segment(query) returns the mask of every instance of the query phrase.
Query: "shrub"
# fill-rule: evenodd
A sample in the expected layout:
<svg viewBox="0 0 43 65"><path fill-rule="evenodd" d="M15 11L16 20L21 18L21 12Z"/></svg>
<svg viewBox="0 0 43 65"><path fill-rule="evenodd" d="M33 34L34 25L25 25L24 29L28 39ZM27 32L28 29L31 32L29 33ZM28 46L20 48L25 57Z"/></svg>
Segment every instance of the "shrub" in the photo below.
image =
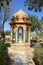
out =
<svg viewBox="0 0 43 65"><path fill-rule="evenodd" d="M9 58L8 53L8 51L4 43L2 42L0 42L0 65L8 65Z"/></svg>
<svg viewBox="0 0 43 65"><path fill-rule="evenodd" d="M36 65L43 65L43 48L39 47L35 47L34 56L34 58L33 59Z"/></svg>
<svg viewBox="0 0 43 65"><path fill-rule="evenodd" d="M33 47L34 47L36 43L35 44L32 40L30 46Z"/></svg>

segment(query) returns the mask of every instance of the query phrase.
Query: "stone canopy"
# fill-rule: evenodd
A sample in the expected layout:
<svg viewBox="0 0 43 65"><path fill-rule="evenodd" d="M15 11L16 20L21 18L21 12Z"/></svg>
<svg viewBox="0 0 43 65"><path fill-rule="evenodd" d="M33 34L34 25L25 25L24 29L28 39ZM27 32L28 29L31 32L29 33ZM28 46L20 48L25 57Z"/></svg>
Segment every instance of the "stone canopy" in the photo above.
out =
<svg viewBox="0 0 43 65"><path fill-rule="evenodd" d="M11 43L11 47L15 49L15 45L17 45L17 48L19 44L21 46L17 49L21 48L22 50L22 46L24 48L25 46L26 48L30 47L30 29L31 23L29 19L29 16L21 9L16 13L15 13L11 19L10 25L10 29L11 33L10 35L11 39L10 37ZM21 45L25 45L23 46ZM14 45L14 46L13 47L13 45Z"/></svg>
<svg viewBox="0 0 43 65"><path fill-rule="evenodd" d="M26 24L31 25L31 23L29 19L29 16L21 9L16 13L14 14L11 20L10 25L11 23L13 24L20 23L18 24L22 23L20 24Z"/></svg>

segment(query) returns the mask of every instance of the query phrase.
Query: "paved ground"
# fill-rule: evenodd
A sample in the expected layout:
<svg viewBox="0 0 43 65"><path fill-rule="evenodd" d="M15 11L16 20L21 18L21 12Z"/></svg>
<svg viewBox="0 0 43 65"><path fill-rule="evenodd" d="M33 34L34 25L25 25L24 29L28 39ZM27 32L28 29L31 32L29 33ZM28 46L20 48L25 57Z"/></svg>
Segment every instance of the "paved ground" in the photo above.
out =
<svg viewBox="0 0 43 65"><path fill-rule="evenodd" d="M8 51L9 55L11 59L12 61L13 59L12 65L34 65L33 62L34 61L30 62L29 63L30 59L28 59L25 52L23 51L15 51L8 49L11 51Z"/></svg>

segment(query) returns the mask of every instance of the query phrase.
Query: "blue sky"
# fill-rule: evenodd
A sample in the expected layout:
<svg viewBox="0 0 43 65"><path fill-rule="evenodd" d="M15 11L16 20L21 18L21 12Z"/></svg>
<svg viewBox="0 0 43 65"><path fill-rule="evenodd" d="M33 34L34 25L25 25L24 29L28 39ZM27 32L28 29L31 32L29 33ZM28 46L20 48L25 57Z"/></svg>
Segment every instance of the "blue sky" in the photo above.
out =
<svg viewBox="0 0 43 65"><path fill-rule="evenodd" d="M24 10L25 13L30 14L37 15L40 20L43 15L43 9L41 12L37 12L37 13L33 11L29 11L25 5L24 7L24 1L26 0L12 0L12 2L10 4L11 11L10 12L10 18L20 9ZM9 26L10 19L7 21L6 22L4 28L5 32L7 30L10 30L10 24Z"/></svg>

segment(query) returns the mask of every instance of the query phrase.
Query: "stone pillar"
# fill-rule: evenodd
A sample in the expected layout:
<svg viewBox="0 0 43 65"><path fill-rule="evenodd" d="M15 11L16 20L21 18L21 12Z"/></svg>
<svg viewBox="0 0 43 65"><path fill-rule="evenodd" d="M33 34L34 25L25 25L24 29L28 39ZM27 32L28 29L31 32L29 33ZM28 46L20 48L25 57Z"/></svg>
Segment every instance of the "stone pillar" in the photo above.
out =
<svg viewBox="0 0 43 65"><path fill-rule="evenodd" d="M26 29L24 27L24 34L23 32L24 38L23 36L24 40L23 38L24 41L24 45L25 44L26 36Z"/></svg>
<svg viewBox="0 0 43 65"><path fill-rule="evenodd" d="M10 38L12 44L12 27L10 25L10 33L11 31Z"/></svg>
<svg viewBox="0 0 43 65"><path fill-rule="evenodd" d="M30 46L30 28L29 26L29 32L28 37L29 39L28 38L29 44Z"/></svg>
<svg viewBox="0 0 43 65"><path fill-rule="evenodd" d="M16 28L16 43L18 43L18 28Z"/></svg>

